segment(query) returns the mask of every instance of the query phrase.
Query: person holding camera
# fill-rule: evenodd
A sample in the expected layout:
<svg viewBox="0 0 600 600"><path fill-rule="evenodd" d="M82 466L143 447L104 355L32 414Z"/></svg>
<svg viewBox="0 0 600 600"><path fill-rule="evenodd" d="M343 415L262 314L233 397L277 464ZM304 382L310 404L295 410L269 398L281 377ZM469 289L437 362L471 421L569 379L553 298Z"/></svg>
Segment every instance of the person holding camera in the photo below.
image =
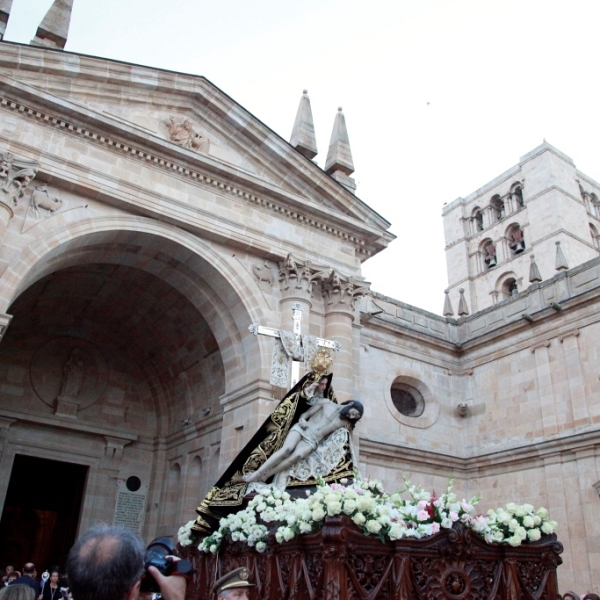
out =
<svg viewBox="0 0 600 600"><path fill-rule="evenodd" d="M101 524L89 529L75 544L68 555L67 568L70 594L77 600L137 600L145 595L139 590L144 578L153 577L164 600L185 600L187 578L175 570L171 576L164 576L155 566L149 566L146 573L144 566L145 562L145 547L139 535L124 528ZM174 557L173 561L180 560Z"/></svg>

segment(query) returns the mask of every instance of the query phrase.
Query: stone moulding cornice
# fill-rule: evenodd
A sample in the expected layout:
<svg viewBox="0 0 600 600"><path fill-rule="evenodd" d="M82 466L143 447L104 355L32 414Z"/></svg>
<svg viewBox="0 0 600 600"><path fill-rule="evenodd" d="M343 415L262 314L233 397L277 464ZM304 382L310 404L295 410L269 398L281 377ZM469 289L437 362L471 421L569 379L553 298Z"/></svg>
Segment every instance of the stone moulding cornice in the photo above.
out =
<svg viewBox="0 0 600 600"><path fill-rule="evenodd" d="M43 415L27 411L15 411L3 409L3 417L13 419L19 423L25 423L43 427L48 427L52 429L62 429L75 432L84 435L88 434L99 436L103 439L107 436L113 438L121 440L125 443L130 443L138 440L138 434L132 433L130 428L126 430L93 425L82 421L78 419L64 418L55 415L49 420L47 415Z"/></svg>
<svg viewBox="0 0 600 600"><path fill-rule="evenodd" d="M406 463L412 466L417 465L439 474L440 470L456 477L482 477L505 473L508 466L513 469L518 465L523 469L559 462L570 462L577 459L577 454L592 452L594 456L600 455L600 429L587 432L563 436L552 439L510 448L502 448L489 452L476 450L467 455L457 456L413 447L360 437L360 446L361 461L366 460L383 466L392 467L394 462Z"/></svg>
<svg viewBox="0 0 600 600"><path fill-rule="evenodd" d="M361 321L366 331L362 334L365 339L370 339L369 344L390 351L395 351L400 348L400 341L408 339L419 344L425 344L437 350L443 350L455 354L456 346L454 342L430 331L424 331L416 329L404 323L400 323L398 319L390 315L381 314L367 319L361 316ZM399 339L393 343L382 341L375 337L375 331L381 331L387 334L394 333ZM371 331L374 333L366 333Z"/></svg>
<svg viewBox="0 0 600 600"><path fill-rule="evenodd" d="M317 181L324 195L355 211L359 221L373 223L378 229L387 229L391 224L356 196L352 194L315 164L300 153L286 141L205 77L110 59L46 48L27 46L7 42L2 44L0 55L0 68L32 74L36 77L43 75L58 83L63 83L68 90L72 89L72 81L76 78L86 83L92 82L87 91L96 91L107 86L115 86L123 93L128 94L131 101L138 101L144 95L183 99L187 105L208 109L228 125L227 135L234 131L253 145L264 146L268 154L274 153L284 157L289 166L288 175L313 184ZM393 234L387 233L389 240L396 238ZM264 166L271 162L270 157Z"/></svg>
<svg viewBox="0 0 600 600"><path fill-rule="evenodd" d="M209 189L216 188L221 192L252 203L281 217L295 221L353 245L357 253L365 260L387 246L387 240L383 243L377 243L382 235L370 228L367 242L359 230L368 228L347 216L348 224L334 214L325 214L308 216L309 211L315 212L313 207L309 209L305 202L298 198L281 197L277 199L257 195L249 187L245 189L241 186L234 185L223 176L219 177L186 165L185 160L181 162L169 159L158 154L95 132L83 126L76 125L58 117L53 116L2 96L0 100L0 107L16 111L25 116L36 119L50 126L61 128L70 133L144 161L154 168L159 168L191 180ZM180 154L191 154L194 161L198 162L201 157L190 151L178 148ZM240 175L232 172L233 178L241 179ZM297 206L284 205L291 201ZM269 186L264 182L260 182L261 187ZM306 214L302 209L307 207ZM379 238L373 243L375 237Z"/></svg>
<svg viewBox="0 0 600 600"><path fill-rule="evenodd" d="M334 237L352 243L361 259L365 260L386 247L396 237L383 227L390 224L377 215L370 218L366 215L354 217L344 213L336 213L325 206L315 207L299 196L218 161L207 155L182 148L147 132L143 132L119 119L95 112L89 108L49 94L0 74L0 106L45 124L85 138L90 141L146 162L151 166L191 180L205 186L239 197L286 218L299 221L306 226L314 228ZM328 176L312 164L316 171L318 187L327 182ZM67 119L55 115L68 112L73 118ZM299 155L298 159L307 160Z"/></svg>

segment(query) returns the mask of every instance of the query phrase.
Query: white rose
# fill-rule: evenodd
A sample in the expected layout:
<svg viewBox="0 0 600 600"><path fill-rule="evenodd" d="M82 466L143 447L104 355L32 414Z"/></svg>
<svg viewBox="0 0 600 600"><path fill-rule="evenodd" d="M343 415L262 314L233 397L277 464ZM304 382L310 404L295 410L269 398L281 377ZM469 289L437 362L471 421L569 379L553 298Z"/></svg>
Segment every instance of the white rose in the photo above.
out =
<svg viewBox="0 0 600 600"><path fill-rule="evenodd" d="M554 532L554 528L552 526L551 522L547 521L541 525L541 529L543 533L548 534L550 534Z"/></svg>
<svg viewBox="0 0 600 600"><path fill-rule="evenodd" d="M534 518L530 515L526 515L523 519L523 526L529 528L535 527L534 526Z"/></svg>
<svg viewBox="0 0 600 600"><path fill-rule="evenodd" d="M299 526L300 533L308 533L312 531L312 527L311 524L305 521L300 521Z"/></svg>
<svg viewBox="0 0 600 600"><path fill-rule="evenodd" d="M326 514L322 506L319 505L314 508L312 512L312 520L315 521L320 521L324 519L326 515Z"/></svg>
<svg viewBox="0 0 600 600"><path fill-rule="evenodd" d="M525 505L521 505L523 506L518 506L516 510L514 512L517 517L521 517L521 518L528 514L529 511L527 510Z"/></svg>
<svg viewBox="0 0 600 600"><path fill-rule="evenodd" d="M342 510L342 506L340 502L336 500L336 501L327 502L327 512L329 516L339 515Z"/></svg>
<svg viewBox="0 0 600 600"><path fill-rule="evenodd" d="M549 515L548 510L542 507L541 507L536 511L536 515L543 519L543 520L548 519Z"/></svg>
<svg viewBox="0 0 600 600"><path fill-rule="evenodd" d="M352 517L353 522L358 525L361 526L365 523L366 519L366 518L363 514L359 512Z"/></svg>
<svg viewBox="0 0 600 600"><path fill-rule="evenodd" d="M378 533L381 529L382 525L376 520L371 519L366 522L366 526L367 530L371 533Z"/></svg>
<svg viewBox="0 0 600 600"><path fill-rule="evenodd" d="M388 535L391 540L397 540L402 538L406 530L406 528L397 523L393 523L390 528Z"/></svg>
<svg viewBox="0 0 600 600"><path fill-rule="evenodd" d="M530 541L536 541L540 539L541 537L541 532L540 530L536 528L537 529L532 529L528 531L527 536L528 537Z"/></svg>
<svg viewBox="0 0 600 600"><path fill-rule="evenodd" d="M344 501L343 508L343 512L349 515L353 513L357 508L357 504L355 500L353 499L347 499Z"/></svg>
<svg viewBox="0 0 600 600"><path fill-rule="evenodd" d="M256 543L256 550L261 553L265 551L267 547L266 543L261 541Z"/></svg>

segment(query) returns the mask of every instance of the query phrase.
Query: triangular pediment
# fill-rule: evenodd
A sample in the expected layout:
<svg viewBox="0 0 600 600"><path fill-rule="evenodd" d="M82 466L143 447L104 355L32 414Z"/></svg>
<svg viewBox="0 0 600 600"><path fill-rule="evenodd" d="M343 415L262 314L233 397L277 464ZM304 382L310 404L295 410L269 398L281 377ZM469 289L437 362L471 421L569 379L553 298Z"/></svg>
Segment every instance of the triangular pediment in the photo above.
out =
<svg viewBox="0 0 600 600"><path fill-rule="evenodd" d="M389 223L209 81L202 77L170 72L45 49L5 45L2 50L15 53L16 70L0 66L0 88L9 95L31 98L36 106L44 105L50 113L72 116L73 126L83 123L99 129L98 136L109 129L130 144L152 149L153 160L179 158L186 167L197 163L212 173L220 173L228 181L243 182L247 188L276 196L280 201L289 203L290 210L312 217L319 212L357 229L368 229L367 236L373 240L375 252L386 246L394 237L388 231Z"/></svg>

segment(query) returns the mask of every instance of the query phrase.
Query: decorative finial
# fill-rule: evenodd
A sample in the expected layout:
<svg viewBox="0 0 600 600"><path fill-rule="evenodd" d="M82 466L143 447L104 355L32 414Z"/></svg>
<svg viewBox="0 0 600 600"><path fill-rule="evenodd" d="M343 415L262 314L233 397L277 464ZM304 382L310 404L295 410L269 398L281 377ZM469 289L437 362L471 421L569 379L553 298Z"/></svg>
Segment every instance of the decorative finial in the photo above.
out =
<svg viewBox="0 0 600 600"><path fill-rule="evenodd" d="M317 154L317 149L313 118L308 91L304 89L299 105L290 140L290 144L303 155L310 159L314 158Z"/></svg>
<svg viewBox="0 0 600 600"><path fill-rule="evenodd" d="M567 270L569 267L565 256L561 248L561 242L556 240L556 252L555 269L560 271L561 270Z"/></svg>
<svg viewBox="0 0 600 600"><path fill-rule="evenodd" d="M531 259L529 277L529 283L541 282L542 278L538 267L535 261L535 256L532 254L530 258Z"/></svg>
<svg viewBox="0 0 600 600"><path fill-rule="evenodd" d="M13 0L0 0L0 40L4 39L3 38L10 15L11 6Z"/></svg>
<svg viewBox="0 0 600 600"><path fill-rule="evenodd" d="M31 41L29 45L63 49L66 45L70 22L73 5L73 0L54 0L37 30L35 37Z"/></svg>
<svg viewBox="0 0 600 600"><path fill-rule="evenodd" d="M325 172L351 192L354 193L356 189L355 181L350 176L354 171L351 149L344 115L341 107L339 107L334 122L325 168Z"/></svg>
<svg viewBox="0 0 600 600"><path fill-rule="evenodd" d="M445 295L443 311L443 316L449 317L454 315L453 309L451 303L449 295L449 289L444 290Z"/></svg>
<svg viewBox="0 0 600 600"><path fill-rule="evenodd" d="M464 288L460 288L459 291L460 297L459 301L458 314L460 316L465 316L469 315L469 312L466 300L464 296L464 292L465 292Z"/></svg>

